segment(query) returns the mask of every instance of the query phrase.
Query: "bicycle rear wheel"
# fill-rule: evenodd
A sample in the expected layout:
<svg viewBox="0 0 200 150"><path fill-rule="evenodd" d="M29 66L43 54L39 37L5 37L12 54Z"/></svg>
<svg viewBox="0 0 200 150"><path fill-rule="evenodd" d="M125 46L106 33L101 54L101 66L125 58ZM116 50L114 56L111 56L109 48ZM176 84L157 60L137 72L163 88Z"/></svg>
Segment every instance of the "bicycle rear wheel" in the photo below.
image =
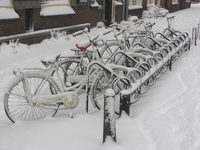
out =
<svg viewBox="0 0 200 150"><path fill-rule="evenodd" d="M8 117L13 123L19 120L22 121L27 121L41 119L45 117L50 115L53 116L55 115L58 109L59 105L58 103L54 103L47 105L44 104L40 105L33 105L29 104L28 100L28 96L26 90L24 82L24 76L21 75L17 76L12 80L11 80L6 88L6 91L4 97L4 108L6 113ZM40 93L37 93L37 95L49 95L56 94L60 91L54 81L49 78L45 78L47 77L37 74L28 74L27 77L28 82L31 92L31 97L34 96L38 89L40 90Z"/></svg>
<svg viewBox="0 0 200 150"><path fill-rule="evenodd" d="M86 62L76 59L66 59L60 62L61 66L61 67L58 68L56 72L52 72L51 76L57 81L58 81L58 85L60 89L64 92L63 86L69 87L74 85L80 82L78 81L85 77L86 74L87 64ZM58 73L59 75L56 74ZM62 85L63 84L65 85Z"/></svg>
<svg viewBox="0 0 200 150"><path fill-rule="evenodd" d="M113 42L109 42L104 45L99 51L103 60L104 63L108 63L113 61L112 60L111 58L114 53L119 50L121 50L120 46L119 48L119 43L116 41L111 41Z"/></svg>

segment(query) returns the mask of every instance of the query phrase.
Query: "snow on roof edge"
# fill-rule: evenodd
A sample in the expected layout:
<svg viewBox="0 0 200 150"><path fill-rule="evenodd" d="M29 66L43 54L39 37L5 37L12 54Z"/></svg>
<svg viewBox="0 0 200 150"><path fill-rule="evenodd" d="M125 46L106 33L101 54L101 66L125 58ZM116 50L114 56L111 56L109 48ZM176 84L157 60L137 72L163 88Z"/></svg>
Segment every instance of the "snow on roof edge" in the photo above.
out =
<svg viewBox="0 0 200 150"><path fill-rule="evenodd" d="M13 8L0 8L0 20L13 19L19 19L20 18L18 14L17 14Z"/></svg>
<svg viewBox="0 0 200 150"><path fill-rule="evenodd" d="M51 6L42 8L41 7L40 16L51 16L62 15L66 15L75 14L75 12L72 8L71 6Z"/></svg>
<svg viewBox="0 0 200 150"><path fill-rule="evenodd" d="M92 6L90 7L99 7L99 5L96 1L96 0L95 1L95 3L90 5Z"/></svg>

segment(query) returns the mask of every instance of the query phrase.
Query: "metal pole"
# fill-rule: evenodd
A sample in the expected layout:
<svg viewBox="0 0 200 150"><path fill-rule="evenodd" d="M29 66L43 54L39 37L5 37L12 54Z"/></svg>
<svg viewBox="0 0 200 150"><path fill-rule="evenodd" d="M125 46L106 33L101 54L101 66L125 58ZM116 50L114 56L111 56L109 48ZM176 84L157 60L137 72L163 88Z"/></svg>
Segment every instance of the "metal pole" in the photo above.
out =
<svg viewBox="0 0 200 150"><path fill-rule="evenodd" d="M197 33L197 28L195 28L195 46L197 46L197 37L198 31Z"/></svg>
<svg viewBox="0 0 200 150"><path fill-rule="evenodd" d="M126 13L125 16L126 14L125 18L126 16L125 20L129 19L128 18L128 0L124 0L126 1L126 6L125 11L126 9Z"/></svg>
<svg viewBox="0 0 200 150"><path fill-rule="evenodd" d="M198 25L198 37L196 38L200 39L200 22Z"/></svg>
<svg viewBox="0 0 200 150"><path fill-rule="evenodd" d="M114 102L115 94L114 90L110 89L108 89L105 91L104 100L104 118L103 135L103 143L105 142L108 136L110 136L113 140L114 141L116 142L116 129L115 112L115 108L114 104L115 104Z"/></svg>
<svg viewBox="0 0 200 150"><path fill-rule="evenodd" d="M173 59L171 55L169 65L169 70L172 71L172 59Z"/></svg>
<svg viewBox="0 0 200 150"><path fill-rule="evenodd" d="M122 16L122 20L124 20L125 8L125 0L123 0L123 9Z"/></svg>
<svg viewBox="0 0 200 150"><path fill-rule="evenodd" d="M131 96L130 95L130 91L128 90L124 90L120 91L120 115L119 113L120 117L123 110L124 111L129 115L130 115L130 100Z"/></svg>

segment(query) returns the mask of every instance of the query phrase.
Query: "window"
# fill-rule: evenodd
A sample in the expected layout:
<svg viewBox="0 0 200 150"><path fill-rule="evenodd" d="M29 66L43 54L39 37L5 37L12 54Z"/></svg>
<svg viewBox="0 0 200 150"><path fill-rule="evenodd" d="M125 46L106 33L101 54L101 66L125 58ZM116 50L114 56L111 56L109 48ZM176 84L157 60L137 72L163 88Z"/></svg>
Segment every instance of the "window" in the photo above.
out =
<svg viewBox="0 0 200 150"><path fill-rule="evenodd" d="M155 0L148 0L147 3L147 5L154 4L155 4Z"/></svg>
<svg viewBox="0 0 200 150"><path fill-rule="evenodd" d="M77 5L78 4L83 3L87 3L87 0L76 0Z"/></svg>
<svg viewBox="0 0 200 150"><path fill-rule="evenodd" d="M142 0L129 0L129 9L133 9L142 8Z"/></svg>
<svg viewBox="0 0 200 150"><path fill-rule="evenodd" d="M178 4L178 0L172 0L172 4Z"/></svg>
<svg viewBox="0 0 200 150"><path fill-rule="evenodd" d="M137 1L136 0L132 0L132 5L137 5Z"/></svg>

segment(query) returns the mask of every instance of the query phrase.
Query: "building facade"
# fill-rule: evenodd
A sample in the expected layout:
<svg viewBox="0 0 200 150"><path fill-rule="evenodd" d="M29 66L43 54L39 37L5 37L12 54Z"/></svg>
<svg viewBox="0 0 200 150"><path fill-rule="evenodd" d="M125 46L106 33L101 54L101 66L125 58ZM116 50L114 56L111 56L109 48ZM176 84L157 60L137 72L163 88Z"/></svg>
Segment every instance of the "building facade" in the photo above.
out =
<svg viewBox="0 0 200 150"><path fill-rule="evenodd" d="M181 9L189 8L191 4L190 0L95 0L34 0L2 0L0 3L0 37L29 32L32 31L38 31L38 30L55 28L69 26L86 23L91 23L91 26L96 26L98 21L102 21L106 26L114 22L119 22L127 19L129 15L141 17L143 10L147 10L149 4L154 4L158 6L158 7L162 7L167 9L171 12L177 11Z"/></svg>

